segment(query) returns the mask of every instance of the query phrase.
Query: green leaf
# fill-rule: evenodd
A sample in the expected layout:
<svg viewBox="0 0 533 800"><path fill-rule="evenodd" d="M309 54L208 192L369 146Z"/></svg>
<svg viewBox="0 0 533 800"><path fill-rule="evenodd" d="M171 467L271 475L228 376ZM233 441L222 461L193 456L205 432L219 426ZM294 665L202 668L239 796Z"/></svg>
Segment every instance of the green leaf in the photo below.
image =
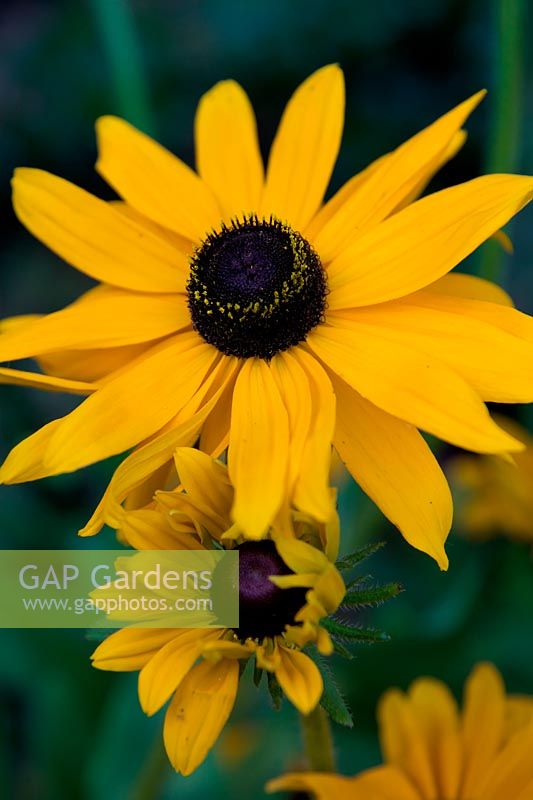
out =
<svg viewBox="0 0 533 800"><path fill-rule="evenodd" d="M365 546L337 561L336 566L341 571L353 569L356 565L360 563L381 549L386 543L382 541L382 542L373 543Z"/></svg>
<svg viewBox="0 0 533 800"><path fill-rule="evenodd" d="M371 605L375 606L395 597L399 594L404 591L403 586L398 583L391 583L366 589L361 589L352 591L348 591L343 600L341 605L349 607Z"/></svg>
<svg viewBox="0 0 533 800"><path fill-rule="evenodd" d="M283 697L283 693L281 688L274 673L270 672L267 672L268 689L270 694L274 709L279 710L280 709Z"/></svg>
<svg viewBox="0 0 533 800"><path fill-rule="evenodd" d="M332 641L334 650L338 655L344 658L349 660L353 660L355 656L340 642L334 639Z"/></svg>

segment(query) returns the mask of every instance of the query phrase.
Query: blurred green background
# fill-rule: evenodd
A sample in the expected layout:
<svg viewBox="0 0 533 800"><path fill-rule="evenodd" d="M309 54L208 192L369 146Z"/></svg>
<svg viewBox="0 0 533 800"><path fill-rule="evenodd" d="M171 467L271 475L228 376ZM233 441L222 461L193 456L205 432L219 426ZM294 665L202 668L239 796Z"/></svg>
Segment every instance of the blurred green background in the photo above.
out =
<svg viewBox="0 0 533 800"><path fill-rule="evenodd" d="M4 0L0 7L0 175L3 260L0 287L0 316L56 310L76 297L90 282L31 238L16 221L10 206L9 180L14 166L25 165L53 171L107 198L110 194L95 172L94 120L103 113L122 114L192 163L194 108L201 94L219 79L232 77L244 84L256 109L264 152L268 151L282 107L297 84L315 68L335 60L346 70L347 118L342 150L331 189L484 85L490 94L468 124L469 140L461 153L432 183L434 189L474 177L483 170L533 172L533 67L523 45L532 35L526 0L400 0L336 0L249 2L245 0L56 0ZM393 635L389 644L359 650L356 660L333 664L356 721L354 729L335 729L340 769L349 774L379 761L374 712L377 699L390 684L404 686L421 674L439 675L458 693L466 674L478 659L492 660L501 670L510 689L533 694L533 588L530 548L504 540L470 545L454 530L449 543L450 571L442 575L429 558L410 549L352 483L345 484L341 496L344 552L375 536L389 541L368 567L377 580L399 580L407 591L364 619ZM0 636L0 796L13 800L123 800L133 797L157 763L162 715L147 720L137 705L135 676L92 671L88 657L94 646L80 631L1 631ZM204 766L188 780L164 772L160 793L149 792L145 798L260 798L265 780L300 762L298 717L286 701L278 714L245 678L231 724ZM108 463L71 475L28 485L0 488L0 545L4 548L108 547L114 543L110 531L90 543L76 538L105 485L114 464ZM511 227L516 253L511 259L490 242L465 265L468 270L500 274L522 310L533 312L533 229L525 214ZM0 446L2 458L16 442L72 405L67 397L2 386L0 409Z"/></svg>

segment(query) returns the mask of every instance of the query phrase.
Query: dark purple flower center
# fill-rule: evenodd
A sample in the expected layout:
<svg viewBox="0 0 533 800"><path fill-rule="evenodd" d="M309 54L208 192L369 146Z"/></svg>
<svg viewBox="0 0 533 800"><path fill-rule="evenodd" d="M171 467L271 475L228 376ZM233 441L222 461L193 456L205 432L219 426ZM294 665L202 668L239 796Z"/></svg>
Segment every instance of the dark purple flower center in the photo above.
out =
<svg viewBox="0 0 533 800"><path fill-rule="evenodd" d="M209 235L191 258L189 279L187 284L188 302L193 326L203 339L224 353L242 358L255 357L270 359L277 353L304 341L308 333L323 321L326 304L326 278L318 255L302 236L277 219L261 220L252 216L223 227L220 232Z"/></svg>
<svg viewBox="0 0 533 800"><path fill-rule="evenodd" d="M268 539L260 542L246 542L238 546L239 556L239 627L236 632L241 640L274 636L282 633L286 625L294 623L295 615L305 603L306 588L280 589L269 580L270 576L294 574L280 557L274 543Z"/></svg>

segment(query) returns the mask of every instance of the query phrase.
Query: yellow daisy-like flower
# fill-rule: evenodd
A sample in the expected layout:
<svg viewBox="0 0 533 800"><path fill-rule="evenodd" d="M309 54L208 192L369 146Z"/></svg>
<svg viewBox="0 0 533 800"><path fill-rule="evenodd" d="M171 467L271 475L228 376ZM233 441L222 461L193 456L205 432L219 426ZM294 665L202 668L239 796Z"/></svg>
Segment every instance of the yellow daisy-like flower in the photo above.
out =
<svg viewBox="0 0 533 800"><path fill-rule="evenodd" d="M496 420L500 426L524 444L526 449L509 459L496 456L473 456L462 454L454 457L447 467L447 473L459 499L457 523L459 529L474 539L488 539L500 533L521 541L533 542L533 440L528 432L513 420L497 416Z"/></svg>
<svg viewBox="0 0 533 800"><path fill-rule="evenodd" d="M154 714L172 697L165 719L164 738L168 755L177 771L187 776L201 764L223 728L235 702L240 672L239 663L254 657L257 671L266 670L273 691L273 682L303 714L311 713L321 698L324 683L317 665L300 649L313 642L322 654L331 654L333 642L320 620L336 611L346 592L343 579L325 550L336 554L337 521L334 517L326 527L294 515L295 536L245 542L236 531L230 516L234 492L224 464L197 450L178 447L175 458L181 484L178 489L157 493L150 507L126 512L120 535L138 549L201 549L214 546L237 547L239 554L239 629L159 629L125 628L109 636L92 655L94 667L109 670L139 670L139 700L146 714Z"/></svg>
<svg viewBox="0 0 533 800"><path fill-rule="evenodd" d="M463 711L459 712L453 696L442 682L429 678L422 678L413 683L407 693L394 689L387 692L381 701L378 714L382 749L387 764L350 778L321 773L305 773L288 775L270 782L268 791L291 790L309 791L319 800L463 800L527 800L533 797L533 698L526 696L506 696L504 684L498 671L491 664L480 664L472 672L466 684Z"/></svg>
<svg viewBox="0 0 533 800"><path fill-rule="evenodd" d="M264 173L252 108L244 91L233 81L220 82L200 100L195 125L197 172L123 120L108 116L98 121L98 170L123 200L108 204L46 171L19 169L13 181L15 212L30 231L64 259L101 283L69 307L45 317L10 321L0 339L1 361L37 356L46 376L3 368L0 380L91 395L70 414L45 426L14 449L1 469L0 480L10 483L71 471L150 440L150 465L157 469L170 461L174 447L192 444L200 434L200 448L215 455L226 448L235 497L231 518L250 539L261 539L278 514L291 505L323 522L332 514L327 479L332 442L354 477L411 544L447 566L444 543L451 524L452 506L447 482L418 428L467 449L488 454L518 450L523 446L492 422L483 401L526 402L533 400L533 325L530 318L513 309L504 293L488 282L449 272L532 199L533 178L509 175L487 175L416 200L431 177L464 143L463 124L484 93L477 94L348 181L326 204L323 200L342 139L344 92L342 71L333 64L315 72L298 88L284 112ZM110 492L84 533L95 533L132 487L123 476Z"/></svg>

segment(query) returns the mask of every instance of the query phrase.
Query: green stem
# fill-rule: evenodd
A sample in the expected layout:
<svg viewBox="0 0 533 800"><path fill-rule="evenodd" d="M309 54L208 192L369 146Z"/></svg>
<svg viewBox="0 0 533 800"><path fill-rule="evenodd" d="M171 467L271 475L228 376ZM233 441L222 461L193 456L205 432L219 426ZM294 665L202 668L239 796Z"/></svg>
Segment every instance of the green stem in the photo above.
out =
<svg viewBox="0 0 533 800"><path fill-rule="evenodd" d="M129 0L90 0L109 64L111 80L119 114L147 133L155 135L155 128L148 98L148 90L142 67L140 50Z"/></svg>
<svg viewBox="0 0 533 800"><path fill-rule="evenodd" d="M495 0L495 8L497 23L497 41L495 51L494 80L495 84L487 159L487 173L516 171L519 162L522 124L523 71L524 53L525 0ZM505 259L505 253L497 242L489 242L482 251L478 275L493 281L502 281Z"/></svg>
<svg viewBox="0 0 533 800"><path fill-rule="evenodd" d="M130 800L156 800L160 795L164 785L170 776L171 772L170 766L162 741L162 737L158 731L154 744L141 768L139 775L131 792Z"/></svg>
<svg viewBox="0 0 533 800"><path fill-rule="evenodd" d="M333 741L330 722L327 712L319 705L314 709L309 715L300 715L301 722L303 743L310 770L324 772L335 772L335 758Z"/></svg>

